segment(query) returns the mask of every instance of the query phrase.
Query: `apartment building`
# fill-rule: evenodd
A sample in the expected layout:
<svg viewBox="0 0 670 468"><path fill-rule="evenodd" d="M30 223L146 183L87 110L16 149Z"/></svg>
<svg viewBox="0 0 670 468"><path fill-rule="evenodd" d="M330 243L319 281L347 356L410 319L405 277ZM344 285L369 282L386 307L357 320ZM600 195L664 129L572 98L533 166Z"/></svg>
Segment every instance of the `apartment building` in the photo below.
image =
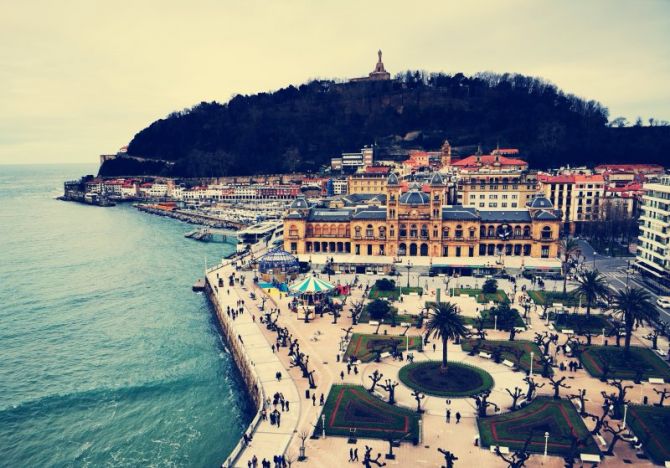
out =
<svg viewBox="0 0 670 468"><path fill-rule="evenodd" d="M658 182L644 184L643 202L641 208L641 215L639 219L640 233L638 239L636 265L643 274L648 275L665 284L670 286L670 176L662 176Z"/></svg>
<svg viewBox="0 0 670 468"><path fill-rule="evenodd" d="M578 223L582 222L597 221L602 219L602 201L604 197L606 184L602 174L581 174L557 175L539 174L538 179L541 189L557 210L562 211L562 220L566 228L572 233L576 231Z"/></svg>

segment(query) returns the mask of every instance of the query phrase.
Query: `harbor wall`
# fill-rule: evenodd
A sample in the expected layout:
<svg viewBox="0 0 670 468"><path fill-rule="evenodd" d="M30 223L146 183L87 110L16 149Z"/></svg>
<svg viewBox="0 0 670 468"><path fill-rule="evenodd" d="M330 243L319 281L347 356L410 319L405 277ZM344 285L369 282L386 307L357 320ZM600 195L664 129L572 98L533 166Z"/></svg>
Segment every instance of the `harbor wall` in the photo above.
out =
<svg viewBox="0 0 670 468"><path fill-rule="evenodd" d="M216 228L240 229L246 226L245 224L227 220L203 214L193 213L182 210L167 210L158 208L151 205L137 204L139 205L135 205L138 210L152 214L169 217L182 221L197 224L201 224Z"/></svg>
<svg viewBox="0 0 670 468"><path fill-rule="evenodd" d="M253 419L245 431L246 434L252 434L261 419L261 413L265 397L260 379L246 353L242 344L237 338L234 333L230 322L232 320L223 310L216 297L213 286L210 283L208 276L204 275L206 283L205 290L208 298L214 309L222 333L225 339L229 349L246 385L248 393L256 408L256 413ZM240 440L226 460L221 466L225 468L232 467L241 453L244 449L244 443L242 438Z"/></svg>

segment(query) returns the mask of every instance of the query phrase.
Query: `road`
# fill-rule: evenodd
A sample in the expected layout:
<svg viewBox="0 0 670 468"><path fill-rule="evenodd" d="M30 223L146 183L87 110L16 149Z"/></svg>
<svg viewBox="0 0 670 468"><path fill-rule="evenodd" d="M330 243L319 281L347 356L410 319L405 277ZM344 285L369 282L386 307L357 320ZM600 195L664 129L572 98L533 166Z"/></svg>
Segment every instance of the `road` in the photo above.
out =
<svg viewBox="0 0 670 468"><path fill-rule="evenodd" d="M649 285L644 282L640 274L629 267L633 263L634 257L611 257L599 254L586 241L578 240L579 245L585 258L585 264L590 268L597 268L603 275L606 279L612 290L616 291L628 286L633 287L639 287L648 291L651 295L654 306L658 311L661 319L664 323L670 324L670 309L662 309L656 305L656 301L661 294L657 294Z"/></svg>

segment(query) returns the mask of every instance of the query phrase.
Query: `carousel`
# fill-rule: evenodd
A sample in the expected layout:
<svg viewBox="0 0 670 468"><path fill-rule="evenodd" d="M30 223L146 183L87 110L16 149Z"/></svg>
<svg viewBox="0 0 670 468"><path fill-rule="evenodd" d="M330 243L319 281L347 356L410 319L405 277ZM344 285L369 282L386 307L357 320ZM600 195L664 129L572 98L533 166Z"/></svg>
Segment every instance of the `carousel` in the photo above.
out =
<svg viewBox="0 0 670 468"><path fill-rule="evenodd" d="M293 280L297 277L300 268L299 263L295 256L280 248L276 248L268 252L258 259L258 273L261 279L265 282L275 284L285 283Z"/></svg>
<svg viewBox="0 0 670 468"><path fill-rule="evenodd" d="M331 296L338 291L338 287L331 283L314 276L309 276L304 279L297 282L289 286L289 292L295 297L290 306L291 310L297 312L300 305L305 312L305 320L307 321L310 312L319 313L322 317L325 312L331 313L342 310L342 306L334 302Z"/></svg>

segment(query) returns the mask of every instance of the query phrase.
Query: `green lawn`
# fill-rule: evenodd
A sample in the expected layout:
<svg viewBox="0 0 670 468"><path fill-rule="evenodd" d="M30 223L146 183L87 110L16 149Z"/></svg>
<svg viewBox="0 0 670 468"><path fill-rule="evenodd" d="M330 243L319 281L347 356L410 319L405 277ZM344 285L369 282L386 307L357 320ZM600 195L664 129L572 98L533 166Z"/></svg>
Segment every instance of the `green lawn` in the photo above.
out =
<svg viewBox="0 0 670 468"><path fill-rule="evenodd" d="M350 356L354 356L362 362L370 362L374 360L375 356L374 350L379 349L381 353L392 351L394 342L398 344L398 349L404 351L406 348L407 337L399 336L364 334L354 333L345 353L345 360ZM409 336L409 350L421 350L423 342L421 336Z"/></svg>
<svg viewBox="0 0 670 468"><path fill-rule="evenodd" d="M461 363L449 362L446 370L441 369L442 361L426 361L406 365L400 369L398 379L409 387L429 395L448 397L461 397L479 394L493 387L493 379L489 373L482 369Z"/></svg>
<svg viewBox="0 0 670 468"><path fill-rule="evenodd" d="M354 436L364 438L387 439L388 437L418 443L419 423L420 416L413 411L389 404L369 394L364 387L357 385L333 385L328 395L322 414L325 415L326 434L332 436ZM321 431L320 423L314 430Z"/></svg>
<svg viewBox="0 0 670 468"><path fill-rule="evenodd" d="M393 307L392 308L395 312L395 324L400 326L400 323L409 323L413 325L417 323L418 319L418 315L406 314L397 314L397 308ZM367 308L367 303L358 319L358 323L367 323L371 320L373 320L369 315ZM390 315L384 319L384 323L391 325L392 323L392 318Z"/></svg>
<svg viewBox="0 0 670 468"><path fill-rule="evenodd" d="M548 453L554 455L565 455L570 454L571 442L571 436L574 435L580 439L586 438L586 445L578 449L579 453L600 454L598 448L581 418L570 401L565 399L557 400L541 397L536 399L527 406L514 412L483 418L477 419L482 447L499 446L509 447L512 451L522 447L529 435L533 434L528 450L534 453L543 453L545 442L544 432L549 432Z"/></svg>
<svg viewBox="0 0 670 468"><path fill-rule="evenodd" d="M644 452L657 464L662 465L670 459L670 407L662 407L630 405L628 409L627 421L632 431L642 444Z"/></svg>
<svg viewBox="0 0 670 468"><path fill-rule="evenodd" d="M488 310L480 311L480 315L484 320L484 329L494 329L495 323L495 319L493 315ZM525 323L519 313L516 309L512 309L514 312L514 327L525 327ZM463 317L463 323L471 325L475 327L476 319L471 317ZM501 329L501 323L502 322L498 321L498 329Z"/></svg>
<svg viewBox="0 0 670 468"><path fill-rule="evenodd" d="M405 294L414 293L423 294L423 288L419 287L397 287L391 290L379 290L376 285L373 285L368 294L369 299L373 299L384 298L394 301L399 299L400 295Z"/></svg>
<svg viewBox="0 0 670 468"><path fill-rule="evenodd" d="M550 306L555 303L561 303L567 307L572 307L579 306L579 296L571 291L564 294L561 292L557 292L538 290L528 291L528 294L535 303L539 305L545 305L547 302ZM586 301L582 296L582 306L586 306Z"/></svg>
<svg viewBox="0 0 670 468"><path fill-rule="evenodd" d="M603 328L607 334L611 331L613 327L607 318L601 315L592 314L588 316L584 314L574 314L570 313L562 314L558 314L550 313L549 318L554 321L554 325L559 330L567 329L575 331L575 333L583 333L602 334Z"/></svg>
<svg viewBox="0 0 670 468"><path fill-rule="evenodd" d="M470 352L477 343L479 343L479 351L490 353L497 349L501 350L501 356L503 360L508 360L516 364L517 361L513 351L517 349L523 349L524 353L521 357L519 364L520 368L528 372L530 371L530 353L534 352L533 363L533 369L534 373L541 374L542 366L540 357L542 353L539 348L535 343L526 340L506 341L484 340L482 341L475 339L461 341L461 346L464 351Z"/></svg>
<svg viewBox="0 0 670 468"><path fill-rule="evenodd" d="M613 346L589 346L581 353L580 359L586 369L592 376L599 377L603 376L603 366L606 361L611 368L607 378L616 378L628 380L633 380L638 369L642 371L642 379L662 378L670 382L670 367L650 349L639 347L631 346L628 360L624 355L624 348Z"/></svg>
<svg viewBox="0 0 670 468"><path fill-rule="evenodd" d="M482 289L468 288L457 288L453 291L456 296L466 294L472 297L475 297L477 302L481 304L485 304L492 301L497 303L504 302L509 303L510 301L507 295L503 290L499 289L494 293L483 293Z"/></svg>

